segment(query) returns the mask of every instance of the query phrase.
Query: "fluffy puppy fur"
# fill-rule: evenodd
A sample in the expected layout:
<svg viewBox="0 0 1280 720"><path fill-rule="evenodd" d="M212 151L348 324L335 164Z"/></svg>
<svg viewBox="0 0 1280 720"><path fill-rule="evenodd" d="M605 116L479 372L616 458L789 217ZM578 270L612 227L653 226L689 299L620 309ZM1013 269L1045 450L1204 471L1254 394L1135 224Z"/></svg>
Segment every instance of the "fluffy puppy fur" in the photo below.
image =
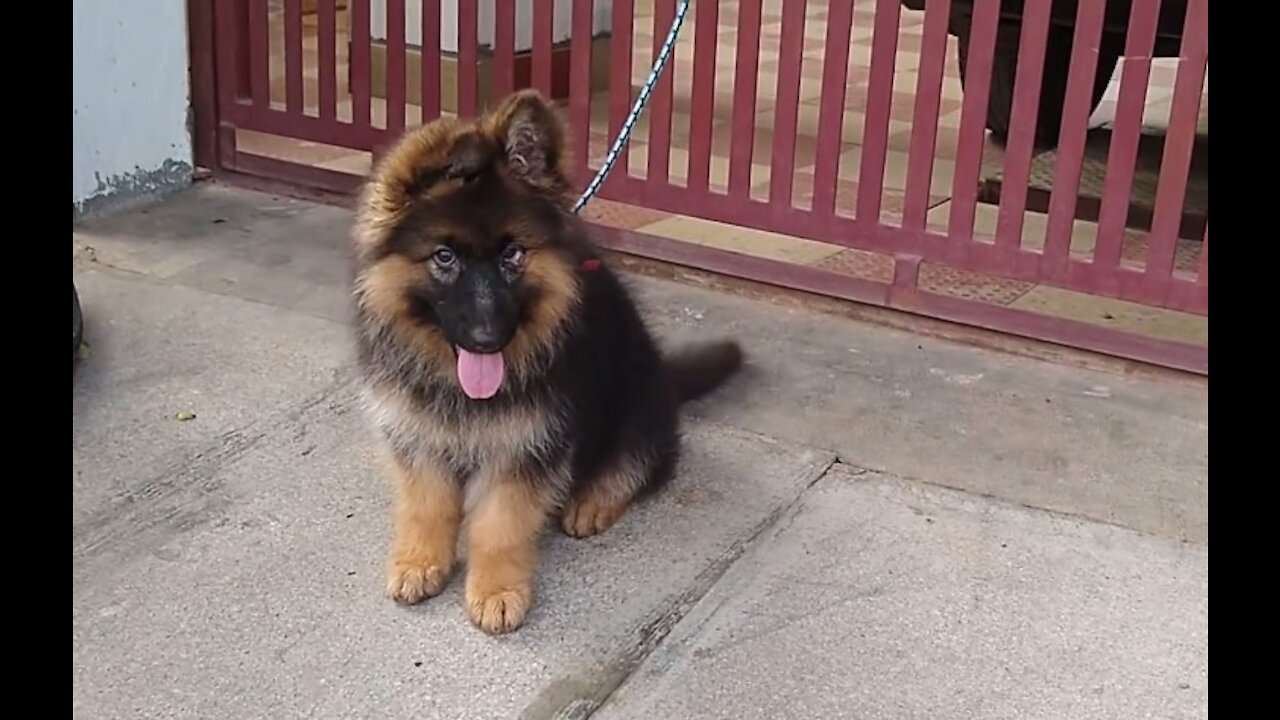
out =
<svg viewBox="0 0 1280 720"><path fill-rule="evenodd" d="M538 537L548 518L559 517L564 532L581 539L604 531L617 522L633 499L664 484L673 475L679 454L678 405L711 390L737 370L743 360L738 344L726 341L694 346L664 356L654 343L630 297L572 212L562 124L550 105L535 93L522 91L473 122L444 118L410 132L379 162L362 195L354 230L356 339L371 419L384 445L387 465L395 486L394 533L387 573L387 593L399 603L416 603L442 592L454 570L456 545L465 525L468 561L464 605L470 620L489 633L518 629L532 604Z"/></svg>

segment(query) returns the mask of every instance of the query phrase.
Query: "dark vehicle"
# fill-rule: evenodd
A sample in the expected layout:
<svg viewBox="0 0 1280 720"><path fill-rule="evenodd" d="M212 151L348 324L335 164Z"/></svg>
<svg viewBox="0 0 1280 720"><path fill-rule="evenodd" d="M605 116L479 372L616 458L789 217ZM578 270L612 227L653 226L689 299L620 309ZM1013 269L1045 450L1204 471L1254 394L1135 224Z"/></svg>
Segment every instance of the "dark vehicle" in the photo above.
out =
<svg viewBox="0 0 1280 720"><path fill-rule="evenodd" d="M1056 146L1062 119L1079 0L1053 0L1051 7L1051 22L1046 49L1035 139L1038 147ZM986 124L997 141L1004 143L1008 137L1020 37L1025 0L1002 0L997 33ZM1092 98L1091 110L1097 107L1123 52L1134 0L1107 0ZM1152 55L1158 57L1178 56L1187 8L1187 0L1164 0L1160 5L1156 38ZM952 0L948 32L958 38L958 57L962 83L965 82L968 49L974 6L979 0ZM906 9L925 10L926 0L901 0Z"/></svg>

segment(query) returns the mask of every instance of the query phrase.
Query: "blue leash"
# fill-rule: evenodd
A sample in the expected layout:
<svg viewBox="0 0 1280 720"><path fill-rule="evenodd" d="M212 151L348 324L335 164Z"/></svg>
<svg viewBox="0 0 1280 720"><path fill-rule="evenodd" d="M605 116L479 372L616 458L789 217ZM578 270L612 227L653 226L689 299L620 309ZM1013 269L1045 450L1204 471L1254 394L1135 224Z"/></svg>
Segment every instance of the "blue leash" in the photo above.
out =
<svg viewBox="0 0 1280 720"><path fill-rule="evenodd" d="M597 193L616 161L619 154L628 141L635 124L648 102L653 88L659 80L672 52L685 17L692 0L680 0L671 26L653 66L631 109L630 113L599 170L572 208L574 214L579 213L582 207Z"/></svg>

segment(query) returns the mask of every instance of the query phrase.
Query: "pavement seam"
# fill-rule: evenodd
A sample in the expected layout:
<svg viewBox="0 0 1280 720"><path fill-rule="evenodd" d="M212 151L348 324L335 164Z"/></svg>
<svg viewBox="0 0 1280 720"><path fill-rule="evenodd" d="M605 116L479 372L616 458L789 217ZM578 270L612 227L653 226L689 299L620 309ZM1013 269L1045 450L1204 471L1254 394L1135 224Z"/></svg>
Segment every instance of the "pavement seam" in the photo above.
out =
<svg viewBox="0 0 1280 720"><path fill-rule="evenodd" d="M862 466L837 456L832 468L842 467L852 471L858 477L873 475L882 477L909 485L917 484L966 496L970 498L996 503L1007 507L1021 509L1045 514L1058 519L1095 524L1123 530L1140 536L1168 542L1175 542L1185 546L1208 549L1207 541L1202 543L1190 540L1184 537L1175 537L1163 535L1129 525L1086 514L1061 510L1023 502L993 493L983 493L967 488L919 477L898 474L886 469Z"/></svg>
<svg viewBox="0 0 1280 720"><path fill-rule="evenodd" d="M801 487L789 501L778 506L741 538L732 543L697 575L688 588L637 630L638 640L623 650L622 657L606 666L588 691L554 707L543 707L536 701L528 706L520 715L521 720L586 720L607 704L612 696L622 688L632 676L684 619L741 559L755 552L757 547L775 535L780 522L794 516L806 493L829 473L838 461L834 454L827 451L818 451L822 455L816 464L804 469L808 476ZM729 426L718 426L724 429L750 436L757 434ZM784 442L774 438L760 436L775 443Z"/></svg>
<svg viewBox="0 0 1280 720"><path fill-rule="evenodd" d="M192 292L246 303L257 307L268 308L275 312L288 313L333 324L342 327L352 327L353 323L349 321L340 321L326 315L310 312L285 305L258 300L227 292L221 292L205 287L189 284L176 280L98 260L74 260L73 263L82 270L96 270L112 275L120 275L129 279L146 281L154 285L178 288Z"/></svg>
<svg viewBox="0 0 1280 720"><path fill-rule="evenodd" d="M842 456L834 449L779 438L691 413L691 417L701 423L773 443L785 443L819 452L833 454L836 459L831 467L840 466L855 471L854 475L875 474L910 484L915 483L962 494L973 498L1000 503L1009 506L1046 513L1062 519L1094 523L1125 530L1143 536L1174 542L1193 547L1207 548L1209 543L1191 540L1183 536L1162 535L1142 528L1083 513L1068 511L1024 502L998 494L977 492L972 489L922 477L900 474L887 468L862 465Z"/></svg>

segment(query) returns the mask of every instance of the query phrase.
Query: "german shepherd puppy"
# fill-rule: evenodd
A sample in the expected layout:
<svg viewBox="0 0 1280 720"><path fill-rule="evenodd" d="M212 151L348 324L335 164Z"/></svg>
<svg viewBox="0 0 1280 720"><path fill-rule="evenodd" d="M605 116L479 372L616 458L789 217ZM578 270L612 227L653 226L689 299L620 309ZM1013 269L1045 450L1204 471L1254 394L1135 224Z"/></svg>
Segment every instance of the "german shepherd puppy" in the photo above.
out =
<svg viewBox="0 0 1280 720"><path fill-rule="evenodd" d="M371 418L382 441L395 488L394 533L387 574L387 592L396 601L412 605L443 591L454 568L456 544L465 518L468 559L464 606L471 620L484 631L501 634L521 627L532 604L538 536L549 518L558 515L564 532L579 539L601 533L617 522L634 499L671 479L679 454L678 409L681 402L711 391L740 367L743 355L735 342L707 343L664 356L659 351L628 294L570 210L572 200L562 125L550 105L534 92L520 92L474 122L443 118L408 133L378 164L364 190L354 230L356 339Z"/></svg>

